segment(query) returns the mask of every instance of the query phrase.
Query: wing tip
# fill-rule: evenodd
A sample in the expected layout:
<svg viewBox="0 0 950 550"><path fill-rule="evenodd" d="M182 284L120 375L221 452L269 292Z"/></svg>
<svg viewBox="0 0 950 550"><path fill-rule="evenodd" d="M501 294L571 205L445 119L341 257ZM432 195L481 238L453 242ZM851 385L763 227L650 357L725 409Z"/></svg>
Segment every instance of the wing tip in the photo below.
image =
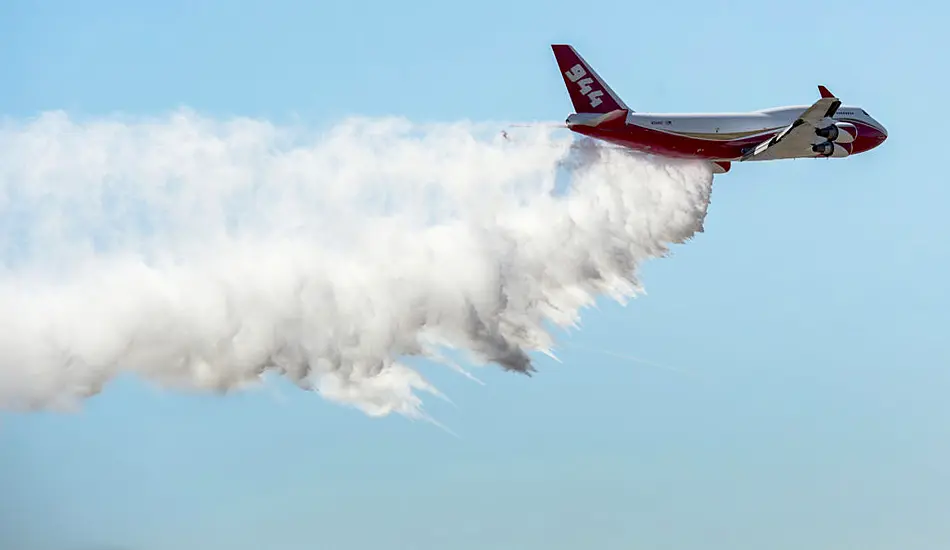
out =
<svg viewBox="0 0 950 550"><path fill-rule="evenodd" d="M818 85L819 92L822 98L835 98L834 93L830 92L828 88L823 85Z"/></svg>

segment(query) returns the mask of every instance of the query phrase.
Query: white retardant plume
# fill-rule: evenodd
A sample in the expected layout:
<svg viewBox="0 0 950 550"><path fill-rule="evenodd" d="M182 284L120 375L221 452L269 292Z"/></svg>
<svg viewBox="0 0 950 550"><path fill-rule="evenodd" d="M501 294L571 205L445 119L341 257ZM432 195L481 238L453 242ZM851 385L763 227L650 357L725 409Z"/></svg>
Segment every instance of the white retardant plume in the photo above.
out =
<svg viewBox="0 0 950 550"><path fill-rule="evenodd" d="M75 407L117 375L128 371L169 387L225 390L260 381L263 372L277 372L333 401L351 404L371 415L399 413L423 418L419 392L439 393L415 371L399 362L401 356L424 355L437 359L442 345L468 351L476 362L491 362L513 371L531 373L530 351L550 352L553 342L544 324L572 325L600 293L623 300L637 293L636 265L702 230L713 176L703 163L654 159L599 147L577 148L566 130L528 129L507 142L495 126L472 124L415 125L402 119L347 120L320 136L245 118L220 122L185 111L161 119L76 121L61 113L48 113L32 121L6 122L0 130L0 246L3 262L0 284L0 407L11 409ZM558 173L567 173L570 188L560 194L554 190Z"/></svg>

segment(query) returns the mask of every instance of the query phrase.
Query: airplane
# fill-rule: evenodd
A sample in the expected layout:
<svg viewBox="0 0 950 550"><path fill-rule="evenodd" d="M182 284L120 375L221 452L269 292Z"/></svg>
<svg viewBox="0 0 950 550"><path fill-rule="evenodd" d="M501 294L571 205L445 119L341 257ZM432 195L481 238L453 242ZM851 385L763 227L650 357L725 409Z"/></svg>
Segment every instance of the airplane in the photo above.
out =
<svg viewBox="0 0 950 550"><path fill-rule="evenodd" d="M728 172L733 162L757 161L800 158L842 158L866 152L880 145L887 139L887 129L860 107L846 106L824 86L818 85L820 98L811 105L780 107L742 113L639 113L631 110L570 44L552 44L552 49L575 111L564 122L571 131L624 148L670 157L708 160L716 174Z"/></svg>

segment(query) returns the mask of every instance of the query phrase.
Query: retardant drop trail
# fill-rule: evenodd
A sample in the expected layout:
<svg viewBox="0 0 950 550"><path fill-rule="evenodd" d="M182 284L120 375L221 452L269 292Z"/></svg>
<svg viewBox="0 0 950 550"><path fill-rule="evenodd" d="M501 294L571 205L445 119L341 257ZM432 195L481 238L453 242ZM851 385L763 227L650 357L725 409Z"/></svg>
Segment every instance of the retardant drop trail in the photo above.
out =
<svg viewBox="0 0 950 550"><path fill-rule="evenodd" d="M440 345L469 351L474 359L522 373L533 369L529 353L550 351L553 343L543 324L572 325L581 309L603 293L622 301L638 292L637 265L702 230L712 183L710 168L699 162L658 160L593 146L574 148L567 132L541 128L515 132L511 142L498 136L498 124L416 125L402 119L349 119L320 136L249 119L218 121L182 111L164 119L75 121L57 112L26 123L8 123L0 132L0 242L4 261L0 292L0 403L7 409L69 407L103 388L115 375L129 371L171 388L230 389L257 382L265 371L275 371L331 400L354 405L369 414L423 416L420 392L439 392L398 358L416 354L438 359ZM555 189L560 177L570 183L563 193Z"/></svg>

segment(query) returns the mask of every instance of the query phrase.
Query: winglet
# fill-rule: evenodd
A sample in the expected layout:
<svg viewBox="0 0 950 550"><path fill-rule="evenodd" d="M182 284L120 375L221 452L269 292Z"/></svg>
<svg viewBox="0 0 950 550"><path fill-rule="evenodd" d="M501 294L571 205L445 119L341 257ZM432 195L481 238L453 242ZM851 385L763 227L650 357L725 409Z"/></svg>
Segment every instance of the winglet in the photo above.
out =
<svg viewBox="0 0 950 550"><path fill-rule="evenodd" d="M820 94L822 98L835 98L834 94L831 93L826 87L822 85L818 85L818 87Z"/></svg>

